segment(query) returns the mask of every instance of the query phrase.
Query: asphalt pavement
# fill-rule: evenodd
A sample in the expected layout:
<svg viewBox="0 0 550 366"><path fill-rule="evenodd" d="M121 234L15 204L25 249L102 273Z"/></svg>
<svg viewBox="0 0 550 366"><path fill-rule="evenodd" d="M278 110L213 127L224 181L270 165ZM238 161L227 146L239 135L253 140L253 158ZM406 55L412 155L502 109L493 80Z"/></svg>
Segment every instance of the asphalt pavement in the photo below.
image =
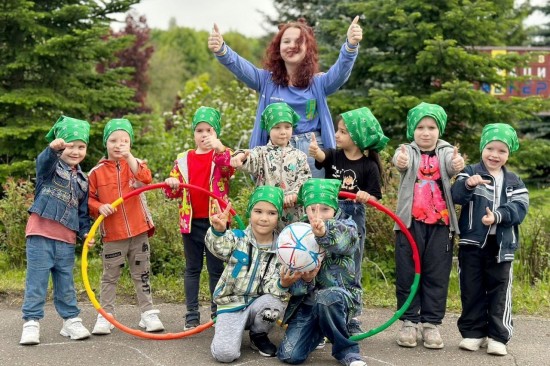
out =
<svg viewBox="0 0 550 366"><path fill-rule="evenodd" d="M140 338L114 328L112 335L90 337L86 340L74 341L59 335L62 323L51 302L46 305L46 316L41 322L41 343L36 346L19 346L22 327L20 307L3 303L0 307L2 318L0 325L0 365L12 366L25 365L41 366L48 365L106 366L114 365L151 366L185 365L196 366L219 365L211 356L210 344L215 328L210 328L199 334L175 340L152 340ZM466 366L489 365L500 366L509 365L530 366L550 365L550 319L521 316L514 316L514 336L508 347L509 355L500 357L489 355L483 350L472 352L460 350L458 344L461 338L456 326L457 315L448 313L440 330L446 344L443 350L432 350L424 348L419 340L418 347L410 349L399 347L395 340L400 324L396 323L384 331L360 342L361 352L369 366L389 365L402 366L462 365ZM161 311L160 317L169 333L179 333L183 331L185 309L183 305L173 304L161 304L156 307ZM250 348L250 342L246 331L242 344L241 357L231 365L261 366L284 365L275 358L266 358ZM392 317L393 311L389 309L365 309L361 319L365 330L377 327ZM139 309L131 305L118 305L117 310L117 320L128 327L136 328L139 321ZM340 365L331 355L331 347L329 343L324 349L313 352L304 365ZM91 331L96 319L96 311L91 304L81 302L83 324ZM283 329L277 326L269 337L277 345L283 336ZM203 320L208 318L208 308L201 308Z"/></svg>

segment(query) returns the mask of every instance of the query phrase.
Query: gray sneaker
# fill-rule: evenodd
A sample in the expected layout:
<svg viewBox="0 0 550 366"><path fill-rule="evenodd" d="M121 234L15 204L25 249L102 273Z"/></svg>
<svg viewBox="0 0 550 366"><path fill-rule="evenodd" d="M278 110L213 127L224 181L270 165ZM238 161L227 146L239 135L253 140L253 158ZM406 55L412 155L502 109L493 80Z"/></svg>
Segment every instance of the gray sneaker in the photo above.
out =
<svg viewBox="0 0 550 366"><path fill-rule="evenodd" d="M422 335L423 343L424 347L431 349L440 349L444 347L444 343L443 342L439 331L438 326L430 323L422 323Z"/></svg>
<svg viewBox="0 0 550 366"><path fill-rule="evenodd" d="M417 324L414 323L408 320L405 320L402 325L397 341L397 343L399 346L412 348L417 346Z"/></svg>

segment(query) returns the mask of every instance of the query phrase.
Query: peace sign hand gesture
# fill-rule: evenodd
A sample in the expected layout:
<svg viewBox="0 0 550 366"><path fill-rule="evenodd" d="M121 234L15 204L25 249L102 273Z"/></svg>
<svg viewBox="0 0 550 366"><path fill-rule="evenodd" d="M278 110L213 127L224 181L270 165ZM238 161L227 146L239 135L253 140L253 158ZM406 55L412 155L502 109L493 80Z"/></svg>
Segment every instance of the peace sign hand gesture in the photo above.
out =
<svg viewBox="0 0 550 366"><path fill-rule="evenodd" d="M320 205L318 203L315 207L314 219L310 222L310 223L312 227L312 231L316 237L321 237L325 236L326 232L326 227L325 222L321 217L320 209Z"/></svg>
<svg viewBox="0 0 550 366"><path fill-rule="evenodd" d="M210 216L211 222L213 229L219 232L225 232L229 218L231 207L231 202L229 202L224 210L222 210L219 204L218 200L215 200L215 213Z"/></svg>

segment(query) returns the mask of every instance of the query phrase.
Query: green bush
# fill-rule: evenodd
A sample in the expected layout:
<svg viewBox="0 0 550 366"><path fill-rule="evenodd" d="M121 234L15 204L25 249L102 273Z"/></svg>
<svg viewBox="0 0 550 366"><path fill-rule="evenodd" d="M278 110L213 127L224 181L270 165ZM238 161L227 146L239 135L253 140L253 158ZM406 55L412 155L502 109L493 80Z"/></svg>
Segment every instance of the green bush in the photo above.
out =
<svg viewBox="0 0 550 366"><path fill-rule="evenodd" d="M27 209L31 206L34 197L33 192L34 186L30 181L24 180L16 180L10 177L3 186L4 191L4 195L0 200L0 249L4 254L5 262L10 264L13 269L25 266L26 252L25 230L28 217Z"/></svg>

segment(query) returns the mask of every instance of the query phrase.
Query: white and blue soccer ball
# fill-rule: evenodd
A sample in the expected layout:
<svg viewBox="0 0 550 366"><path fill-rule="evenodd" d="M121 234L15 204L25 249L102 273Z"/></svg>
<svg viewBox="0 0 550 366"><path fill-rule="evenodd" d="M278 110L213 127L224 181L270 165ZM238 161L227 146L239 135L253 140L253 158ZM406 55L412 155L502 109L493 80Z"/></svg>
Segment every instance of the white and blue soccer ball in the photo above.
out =
<svg viewBox="0 0 550 366"><path fill-rule="evenodd" d="M322 260L325 254L324 249L320 248L311 229L311 225L307 223L298 222L287 225L280 233L277 240L277 256L279 261L293 271L302 272L307 272L315 269Z"/></svg>

